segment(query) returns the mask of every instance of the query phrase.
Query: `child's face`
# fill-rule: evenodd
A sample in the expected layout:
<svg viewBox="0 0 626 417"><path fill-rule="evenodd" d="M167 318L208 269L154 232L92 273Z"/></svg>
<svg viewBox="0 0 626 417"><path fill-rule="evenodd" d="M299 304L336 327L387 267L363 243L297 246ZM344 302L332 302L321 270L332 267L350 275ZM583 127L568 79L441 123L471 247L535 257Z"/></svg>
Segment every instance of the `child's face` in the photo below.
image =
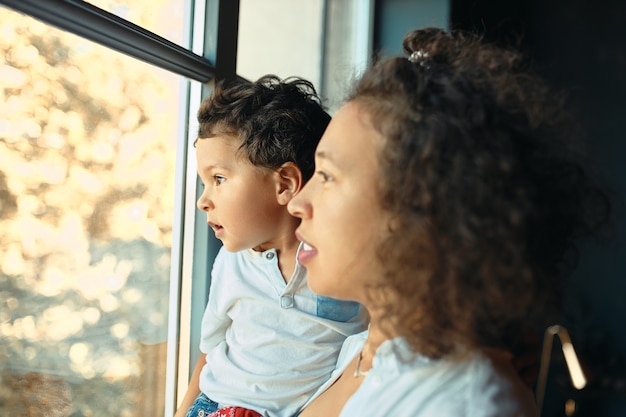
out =
<svg viewBox="0 0 626 417"><path fill-rule="evenodd" d="M276 198L275 172L269 169L254 166L243 153L237 152L241 140L232 136L217 136L209 138L201 138L196 143L196 152L198 173L204 185L204 190L197 203L199 209L206 212L208 225L214 230L216 238L220 239L226 249L232 252L253 248L261 250L267 249L264 245L272 240L278 216L284 212L284 206L279 205Z"/></svg>
<svg viewBox="0 0 626 417"><path fill-rule="evenodd" d="M358 301L367 304L366 285L380 278L382 269L376 250L381 239L388 232L389 214L383 210L379 201L378 186L380 179L378 156L383 139L371 126L365 112L356 104L351 102L342 107L332 119L317 148L315 160L315 174L300 192L290 202L288 207L291 214L302 219L296 233L309 247L299 252L299 261L307 267L308 283L312 290L322 295Z"/></svg>

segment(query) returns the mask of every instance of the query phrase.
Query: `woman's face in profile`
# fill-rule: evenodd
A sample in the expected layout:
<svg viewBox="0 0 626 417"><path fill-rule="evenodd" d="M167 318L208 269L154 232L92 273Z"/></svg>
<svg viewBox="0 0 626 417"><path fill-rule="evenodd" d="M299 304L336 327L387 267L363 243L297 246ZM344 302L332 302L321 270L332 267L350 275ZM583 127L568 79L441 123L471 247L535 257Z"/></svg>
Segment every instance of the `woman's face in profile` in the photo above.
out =
<svg viewBox="0 0 626 417"><path fill-rule="evenodd" d="M369 116L357 102L349 102L339 110L329 125L316 150L315 173L303 189L289 204L289 211L303 220L296 233L299 239L305 243L304 250L300 251L298 260L307 267L309 287L320 295L363 302L365 298L365 285L376 281L381 275L380 261L376 254L376 249L380 240L388 230L388 215L381 207L378 194L379 174L378 154L384 139L371 125Z"/></svg>

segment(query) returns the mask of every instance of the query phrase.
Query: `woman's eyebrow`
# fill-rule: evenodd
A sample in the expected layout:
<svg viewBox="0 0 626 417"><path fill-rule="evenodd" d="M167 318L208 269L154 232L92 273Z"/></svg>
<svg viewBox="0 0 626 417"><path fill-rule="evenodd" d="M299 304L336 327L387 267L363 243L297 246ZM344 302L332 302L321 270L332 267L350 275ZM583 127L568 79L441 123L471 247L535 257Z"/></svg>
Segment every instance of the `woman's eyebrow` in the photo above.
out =
<svg viewBox="0 0 626 417"><path fill-rule="evenodd" d="M344 158L342 154L337 152L330 152L327 150L319 150L315 152L316 162L316 166L319 159L320 163L322 161L329 167L340 171L344 171L354 168L355 162L351 157Z"/></svg>
<svg viewBox="0 0 626 417"><path fill-rule="evenodd" d="M330 162L331 163L335 164L335 162L333 159L331 154L323 150L318 150L320 151L316 151L315 156L316 158L325 160Z"/></svg>

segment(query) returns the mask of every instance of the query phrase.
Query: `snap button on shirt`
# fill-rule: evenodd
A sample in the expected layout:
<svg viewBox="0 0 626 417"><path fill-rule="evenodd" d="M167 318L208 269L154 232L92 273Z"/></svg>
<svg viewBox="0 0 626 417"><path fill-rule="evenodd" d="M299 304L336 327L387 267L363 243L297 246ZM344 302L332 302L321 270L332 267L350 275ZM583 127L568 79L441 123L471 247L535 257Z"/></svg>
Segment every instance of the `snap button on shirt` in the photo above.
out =
<svg viewBox="0 0 626 417"><path fill-rule="evenodd" d="M269 260L273 259L275 255L273 252L269 252L266 254L266 258Z"/></svg>
<svg viewBox="0 0 626 417"><path fill-rule="evenodd" d="M280 298L280 303L282 308L292 308L294 305L294 299L293 295L289 294L290 295L282 295Z"/></svg>

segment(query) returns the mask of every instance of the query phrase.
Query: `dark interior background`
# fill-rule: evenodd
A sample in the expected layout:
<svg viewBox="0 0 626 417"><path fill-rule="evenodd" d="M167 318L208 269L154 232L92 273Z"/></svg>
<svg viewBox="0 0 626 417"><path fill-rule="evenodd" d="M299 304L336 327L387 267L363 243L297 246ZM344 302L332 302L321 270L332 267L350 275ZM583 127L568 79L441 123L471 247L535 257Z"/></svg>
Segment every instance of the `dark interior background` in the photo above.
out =
<svg viewBox="0 0 626 417"><path fill-rule="evenodd" d="M566 91L570 108L581 122L588 138L587 149L599 172L612 191L615 228L615 235L610 241L582 248L580 264L567 293L563 325L568 329L590 382L582 391L576 391L570 383L558 340L554 341L551 364L542 416L626 416L626 245L624 241L626 230L626 80L626 0L451 0L448 4L449 27L477 31L493 41L518 46L532 58L538 71L555 87ZM377 49L400 53L401 34L428 22L428 10L438 5L432 1L387 0L377 2L375 45ZM566 400L574 400L576 406L566 412L565 407Z"/></svg>

